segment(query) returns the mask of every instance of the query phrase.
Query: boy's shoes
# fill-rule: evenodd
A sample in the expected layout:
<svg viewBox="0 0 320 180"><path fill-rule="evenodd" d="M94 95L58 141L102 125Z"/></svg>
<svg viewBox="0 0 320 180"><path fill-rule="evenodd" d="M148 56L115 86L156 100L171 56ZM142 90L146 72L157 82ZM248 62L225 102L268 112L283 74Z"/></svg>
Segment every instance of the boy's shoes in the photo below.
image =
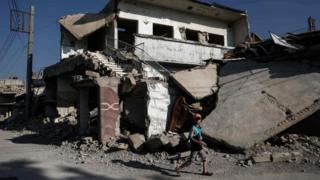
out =
<svg viewBox="0 0 320 180"><path fill-rule="evenodd" d="M210 172L202 172L202 175L207 176L212 176L214 174Z"/></svg>
<svg viewBox="0 0 320 180"><path fill-rule="evenodd" d="M181 176L180 170L177 166L175 169L175 170L177 174L177 176L181 177L179 176Z"/></svg>

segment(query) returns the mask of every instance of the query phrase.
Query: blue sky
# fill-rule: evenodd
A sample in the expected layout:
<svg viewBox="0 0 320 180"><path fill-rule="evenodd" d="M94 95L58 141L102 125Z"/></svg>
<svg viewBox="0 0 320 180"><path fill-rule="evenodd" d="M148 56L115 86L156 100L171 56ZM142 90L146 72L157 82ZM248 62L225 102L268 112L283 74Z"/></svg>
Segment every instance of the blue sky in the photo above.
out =
<svg viewBox="0 0 320 180"><path fill-rule="evenodd" d="M265 38L268 38L268 31L272 31L278 34L282 35L287 32L302 31L306 29L308 16L312 16L320 22L320 0L216 0L215 2L230 6L236 8L248 11L251 31L256 33ZM81 12L98 12L106 4L107 0L16 0L20 10L28 10L30 4L34 4L36 7L35 32L34 49L34 71L55 63L59 61L59 54L60 34L58 22L59 17L63 15ZM0 78L5 78L9 76L17 76L21 78L25 78L26 56L26 50L27 34L21 34L16 37L7 53L7 57L3 58L3 48L0 52ZM0 47L3 47L3 44L9 34L9 11L8 0L0 0ZM209 2L209 0L203 0Z"/></svg>

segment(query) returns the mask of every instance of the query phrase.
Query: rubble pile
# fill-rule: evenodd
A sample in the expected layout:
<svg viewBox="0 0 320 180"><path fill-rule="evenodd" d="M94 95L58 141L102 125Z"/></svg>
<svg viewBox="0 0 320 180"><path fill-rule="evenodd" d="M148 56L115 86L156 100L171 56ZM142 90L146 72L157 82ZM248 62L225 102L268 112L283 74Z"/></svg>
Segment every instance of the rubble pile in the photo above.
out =
<svg viewBox="0 0 320 180"><path fill-rule="evenodd" d="M224 152L225 159L238 161L238 165L249 167L259 163L270 162L292 162L319 165L320 142L318 137L292 134L278 135L287 129L305 119L320 110L320 83L319 52L320 31L298 34L289 34L284 38L271 33L271 39L263 41L256 35L251 36L251 41L224 55L224 59L213 59L222 55L228 48L210 45L202 47L197 43L169 40L178 45L179 59L192 59L189 64L183 61L166 59L162 61L149 55L158 47L154 45L146 53L143 48L147 43L135 45L109 38L107 32L98 30L118 20L115 15L108 16L101 14L78 14L64 17L59 21L62 26L62 48L61 61L44 69L43 79L46 86L38 89L34 96L33 115L38 117L31 119L30 122L22 121L23 107L13 114L6 122L5 128L10 129L26 128L47 138L49 143L61 145L60 150L61 156L68 156L81 164L90 161L101 161L109 163L117 158L135 162L137 156L140 163L149 163L165 161L168 156L176 156L178 152L188 151L189 131L193 123L193 115L198 112L203 120L202 125L205 141L215 150L208 150L211 155L222 149L215 148L217 144L246 153L245 158L237 152L235 156ZM164 43L167 39L131 34L137 41L145 38L158 44ZM169 45L165 52L155 53L165 57L175 49ZM88 47L98 40L102 40L101 47ZM8 86L0 86L0 91L7 91ZM80 25L76 23L81 18L85 23ZM23 105L23 97L19 102L14 105ZM82 47L86 36L87 47ZM210 59L200 59L208 56L204 54L210 54ZM190 53L199 48L199 53ZM92 35L98 36L92 41ZM8 91L17 91L20 89L12 89ZM207 41L203 34L202 39ZM185 30L180 28L180 33Z"/></svg>
<svg viewBox="0 0 320 180"><path fill-rule="evenodd" d="M257 163L270 162L294 162L307 163L316 165L320 166L320 137L314 136L303 135L293 134L284 134L286 135L278 136L274 137L268 141L262 144L258 144L250 150L245 153L252 156L253 161Z"/></svg>
<svg viewBox="0 0 320 180"><path fill-rule="evenodd" d="M24 93L25 89L24 90L24 86L16 86L6 85L4 86L0 86L0 92L4 94L9 93L14 93L19 95L23 93Z"/></svg>
<svg viewBox="0 0 320 180"><path fill-rule="evenodd" d="M17 103L17 97L22 96L20 95L24 94L24 82L14 77L11 78L2 80L0 80L0 121L2 121L6 119L11 117L15 112L19 105Z"/></svg>
<svg viewBox="0 0 320 180"><path fill-rule="evenodd" d="M48 118L44 118L41 116L37 117L33 117L29 122L27 122L20 118L14 119L11 118L1 123L1 129L10 130L17 130L19 131L24 130L32 132L37 134L44 138L48 143L49 144L55 144L60 145L62 141L67 140L72 140L77 138L77 126L75 121L73 121L73 116L60 117L58 118L53 122Z"/></svg>
<svg viewBox="0 0 320 180"><path fill-rule="evenodd" d="M151 165L154 163L167 161L169 165L171 163L167 159L168 153L163 151L161 152L148 153L145 148L144 151L140 150L137 154L137 150L139 147L137 143L141 143L140 142L141 135L135 134L130 137L124 137L110 140L106 145L102 144L98 140L91 137L80 137L76 139L72 140L66 140L62 142L61 146L58 147L59 153L62 157L79 164L88 163L96 163L100 162L108 166L117 166L116 159L123 162L136 161L134 162L145 163ZM139 139L133 142L137 144L132 144L133 138L135 137ZM144 143L139 145L144 146Z"/></svg>

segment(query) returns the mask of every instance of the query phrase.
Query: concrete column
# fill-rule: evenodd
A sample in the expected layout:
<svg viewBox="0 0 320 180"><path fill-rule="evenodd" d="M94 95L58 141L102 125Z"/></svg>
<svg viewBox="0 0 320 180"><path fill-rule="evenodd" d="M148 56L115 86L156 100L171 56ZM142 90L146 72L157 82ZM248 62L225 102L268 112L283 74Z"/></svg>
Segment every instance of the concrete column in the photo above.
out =
<svg viewBox="0 0 320 180"><path fill-rule="evenodd" d="M116 18L113 22L114 28L114 48L118 49L118 37L119 39L118 34L118 25L117 20Z"/></svg>
<svg viewBox="0 0 320 180"><path fill-rule="evenodd" d="M90 117L89 110L88 102L89 94L89 88L81 88L80 91L80 95L79 116L79 132L81 135L86 133L88 129L88 122Z"/></svg>
<svg viewBox="0 0 320 180"><path fill-rule="evenodd" d="M111 138L116 136L120 134L120 130L118 125L120 125L119 120L120 111L118 93L117 93L119 81L119 78L114 78L108 77L107 79L101 78L98 80L99 84L98 93L99 94L98 98L99 106L98 104L99 119L99 123L100 127L99 129L100 141L104 144L106 144Z"/></svg>

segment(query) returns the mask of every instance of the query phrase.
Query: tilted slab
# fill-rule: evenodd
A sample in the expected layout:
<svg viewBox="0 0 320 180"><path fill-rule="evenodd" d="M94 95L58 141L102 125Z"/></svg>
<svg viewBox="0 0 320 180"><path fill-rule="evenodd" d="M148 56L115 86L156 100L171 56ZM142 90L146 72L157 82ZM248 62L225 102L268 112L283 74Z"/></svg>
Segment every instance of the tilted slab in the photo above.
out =
<svg viewBox="0 0 320 180"><path fill-rule="evenodd" d="M209 139L222 142L234 148L241 149L251 148L250 147L275 135L309 116L315 112L320 108L320 103L318 100L320 96L320 72L319 68L313 67L297 62L277 62L259 63L251 61L242 61L238 62L231 62L221 68L219 82L220 88L218 96L219 98L217 106L215 110L205 118L203 123L204 133Z"/></svg>
<svg viewBox="0 0 320 180"><path fill-rule="evenodd" d="M217 84L218 82L217 64L211 64L211 63L203 67L198 67L191 69L186 70L177 72L172 76L173 82L177 84L180 88L192 97L197 100L199 100L212 95L217 92L218 88Z"/></svg>

